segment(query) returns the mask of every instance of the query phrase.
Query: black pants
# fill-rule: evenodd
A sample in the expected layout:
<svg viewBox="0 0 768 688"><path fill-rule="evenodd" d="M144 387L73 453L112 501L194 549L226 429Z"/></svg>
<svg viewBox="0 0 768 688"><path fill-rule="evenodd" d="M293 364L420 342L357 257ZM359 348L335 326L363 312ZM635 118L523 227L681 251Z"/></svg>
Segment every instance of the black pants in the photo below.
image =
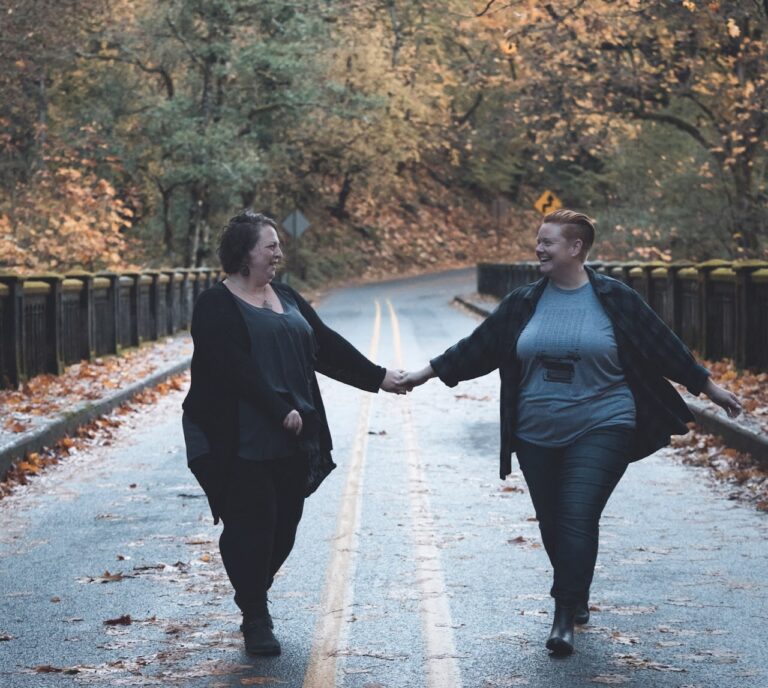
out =
<svg viewBox="0 0 768 688"><path fill-rule="evenodd" d="M567 606L587 601L597 558L600 516L611 494L626 470L628 451L634 430L622 427L607 427L589 432L568 446L557 448L541 447L518 439L517 458L526 481L536 513L544 546L554 570L554 580L550 595Z"/></svg>
<svg viewBox="0 0 768 688"><path fill-rule="evenodd" d="M270 461L235 460L221 499L221 516L224 526L219 542L221 555L226 571L235 591L235 602L246 616L262 616L266 610L267 592L275 575L293 548L297 528L302 515L307 475L307 457L299 456Z"/></svg>

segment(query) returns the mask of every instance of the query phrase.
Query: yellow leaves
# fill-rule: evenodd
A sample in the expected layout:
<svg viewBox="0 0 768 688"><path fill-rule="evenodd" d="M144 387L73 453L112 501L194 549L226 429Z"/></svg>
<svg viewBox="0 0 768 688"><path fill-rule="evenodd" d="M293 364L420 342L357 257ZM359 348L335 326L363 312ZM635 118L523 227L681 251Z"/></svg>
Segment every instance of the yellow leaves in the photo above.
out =
<svg viewBox="0 0 768 688"><path fill-rule="evenodd" d="M726 26L729 35L733 38L738 37L741 33L741 31L735 20L732 17L727 19Z"/></svg>
<svg viewBox="0 0 768 688"><path fill-rule="evenodd" d="M502 53L507 56L515 55L517 52L517 45L513 42L507 39L504 39L499 42L499 47Z"/></svg>
<svg viewBox="0 0 768 688"><path fill-rule="evenodd" d="M691 12L695 12L696 8L696 7L695 3L690 0L683 0L683 3L682 3L685 8Z"/></svg>

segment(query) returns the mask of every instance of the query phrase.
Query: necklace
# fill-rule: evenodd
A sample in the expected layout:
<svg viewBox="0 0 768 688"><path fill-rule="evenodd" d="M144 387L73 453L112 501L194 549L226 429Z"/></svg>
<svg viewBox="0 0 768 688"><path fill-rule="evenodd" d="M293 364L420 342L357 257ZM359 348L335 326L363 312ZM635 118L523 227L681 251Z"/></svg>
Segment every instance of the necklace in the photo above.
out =
<svg viewBox="0 0 768 688"><path fill-rule="evenodd" d="M230 278L227 281L233 286L242 294L248 298L244 299L249 303L253 300L258 300L260 297L262 301L261 307L271 309L267 293L268 284L263 287L261 295L258 297L247 289L238 284Z"/></svg>

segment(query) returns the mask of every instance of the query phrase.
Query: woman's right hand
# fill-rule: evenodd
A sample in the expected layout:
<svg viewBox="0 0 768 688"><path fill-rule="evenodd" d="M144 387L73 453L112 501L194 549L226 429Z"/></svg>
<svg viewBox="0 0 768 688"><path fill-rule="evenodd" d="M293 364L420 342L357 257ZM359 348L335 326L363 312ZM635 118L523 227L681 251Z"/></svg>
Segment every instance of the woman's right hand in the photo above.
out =
<svg viewBox="0 0 768 688"><path fill-rule="evenodd" d="M436 376L436 374L429 363L427 366L420 370L406 373L401 382L402 387L411 392L414 387L422 385L430 379Z"/></svg>
<svg viewBox="0 0 768 688"><path fill-rule="evenodd" d="M301 416L298 411L294 409L289 412L285 417L283 421L283 427L290 432L298 436L302 432L303 422Z"/></svg>

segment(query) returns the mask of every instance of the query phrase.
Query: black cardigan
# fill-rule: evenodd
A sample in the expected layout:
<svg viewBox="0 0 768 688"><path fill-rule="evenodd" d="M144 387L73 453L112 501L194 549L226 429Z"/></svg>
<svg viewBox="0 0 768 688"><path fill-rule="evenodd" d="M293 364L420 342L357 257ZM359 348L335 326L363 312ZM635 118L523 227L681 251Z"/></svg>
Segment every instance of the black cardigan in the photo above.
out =
<svg viewBox="0 0 768 688"><path fill-rule="evenodd" d="M205 433L217 462L230 460L236 455L239 434L238 421L238 399L245 399L256 404L279 426L293 407L290 402L267 385L253 356L247 326L233 295L223 283L218 283L200 294L194 306L191 329L194 346L191 368L191 386L183 404L184 411ZM341 382L372 392L377 392L387 370L372 363L344 338L324 324L312 307L292 288L281 283L271 283L277 294L292 297L314 332L318 345L316 370ZM316 376L312 375L312 390L318 416L321 451L332 450L332 441Z"/></svg>

